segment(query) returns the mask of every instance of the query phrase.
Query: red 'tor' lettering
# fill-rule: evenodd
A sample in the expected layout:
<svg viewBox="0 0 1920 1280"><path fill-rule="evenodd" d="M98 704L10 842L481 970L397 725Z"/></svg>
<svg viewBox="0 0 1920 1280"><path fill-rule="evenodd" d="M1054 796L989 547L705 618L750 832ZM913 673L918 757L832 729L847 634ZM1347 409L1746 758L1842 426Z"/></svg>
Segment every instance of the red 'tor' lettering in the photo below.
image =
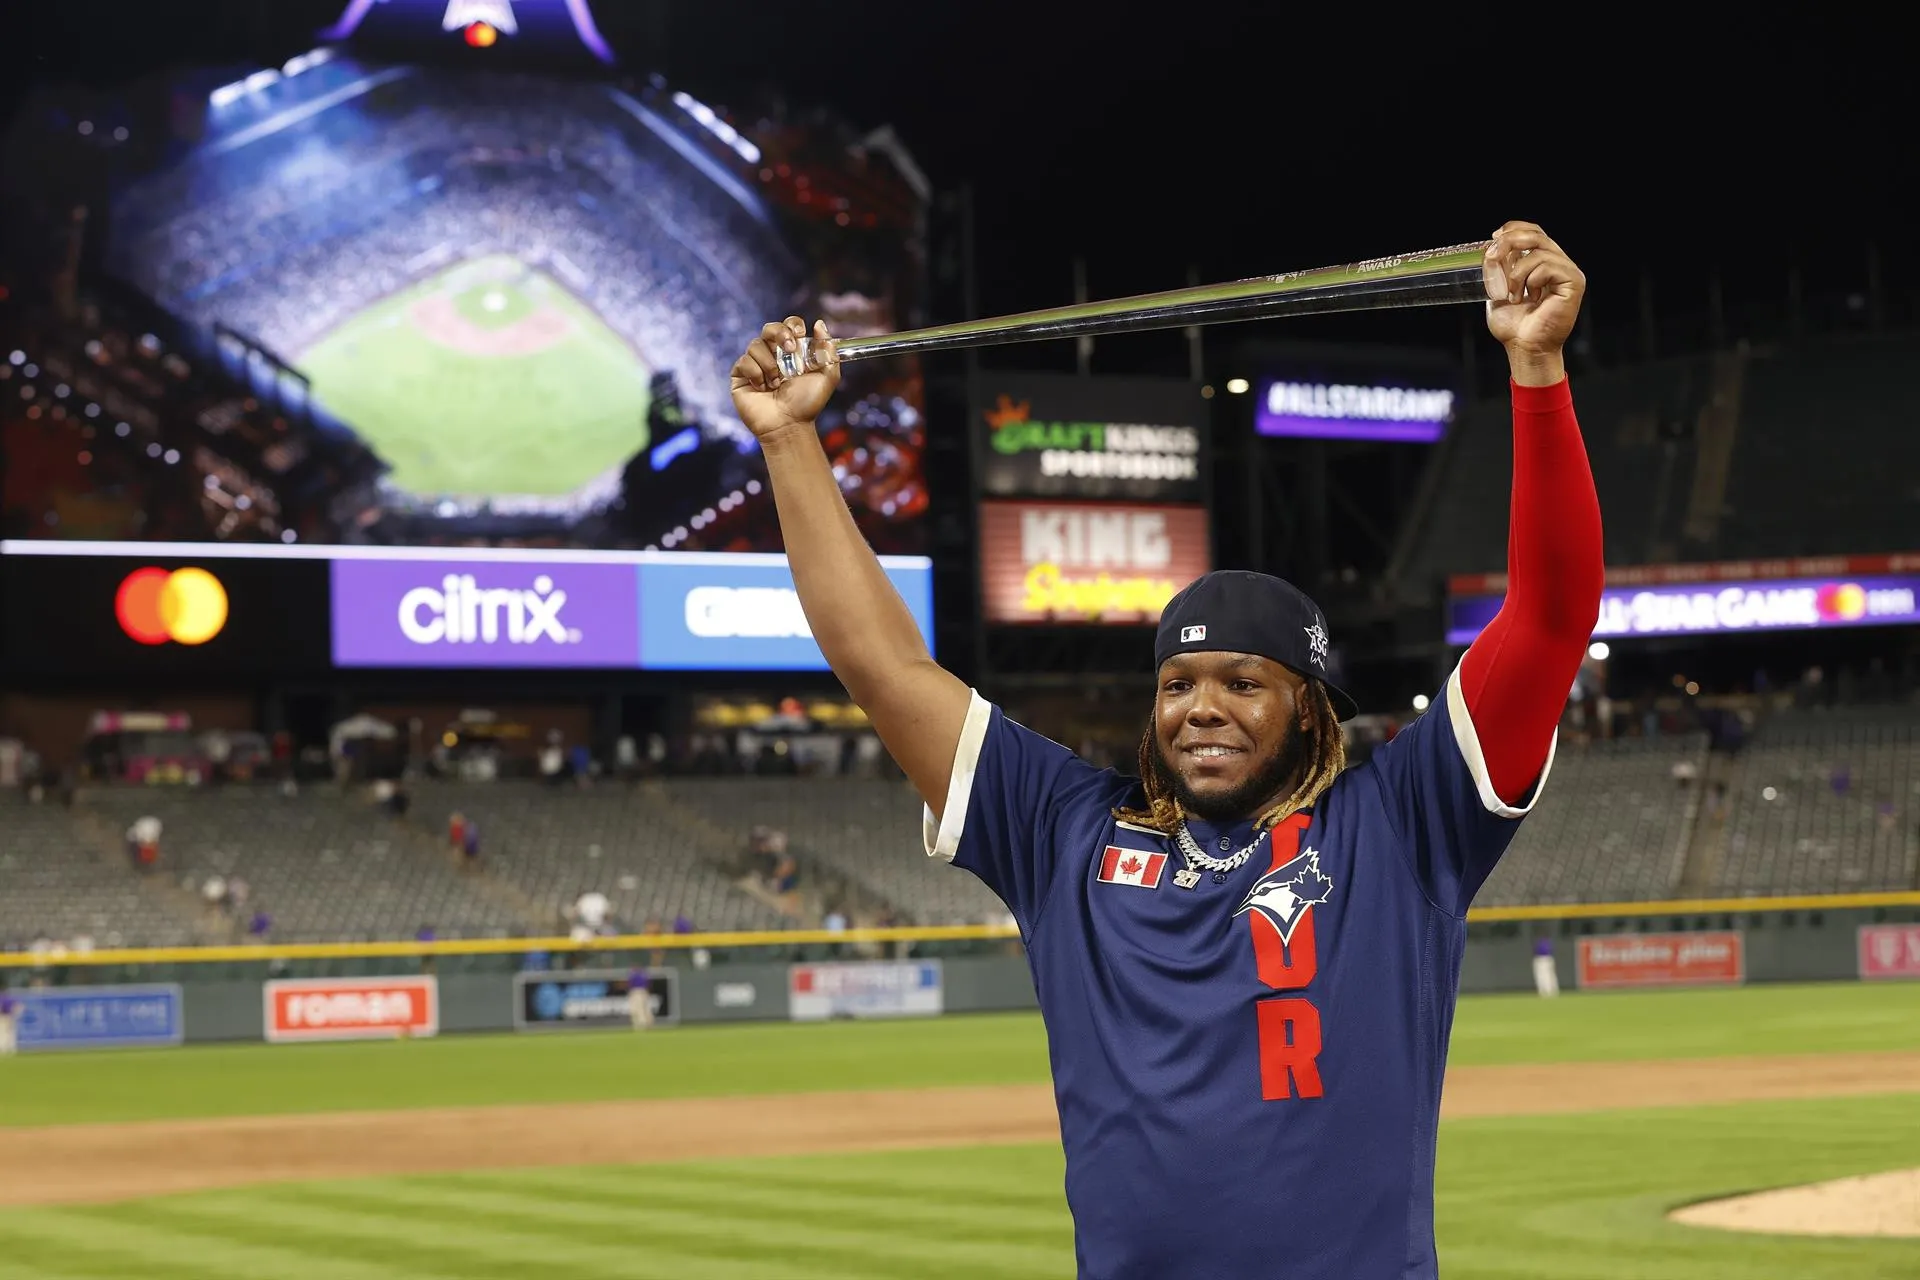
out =
<svg viewBox="0 0 1920 1280"><path fill-rule="evenodd" d="M1322 1097L1323 1088L1316 1061L1321 1048L1321 1026L1317 1008L1303 997L1268 998L1257 1002L1262 1093L1263 1100Z"/></svg>
<svg viewBox="0 0 1920 1280"><path fill-rule="evenodd" d="M1321 1048L1321 1027L1317 1008L1304 998L1262 999L1256 1005L1263 1099L1319 1098L1324 1092L1315 1061ZM1258 976L1264 985L1278 991L1303 991L1318 973L1313 911L1309 907L1293 928L1291 945L1283 943L1278 928L1260 910L1248 913ZM1271 836L1272 861L1269 870L1277 870L1297 856L1304 831L1312 819L1308 814L1293 814L1273 829Z"/></svg>
<svg viewBox="0 0 1920 1280"><path fill-rule="evenodd" d="M1266 915L1258 911L1249 912L1259 979L1268 987L1282 991L1295 991L1305 989L1318 973L1313 911L1309 908L1295 924L1290 945L1283 943L1278 929Z"/></svg>

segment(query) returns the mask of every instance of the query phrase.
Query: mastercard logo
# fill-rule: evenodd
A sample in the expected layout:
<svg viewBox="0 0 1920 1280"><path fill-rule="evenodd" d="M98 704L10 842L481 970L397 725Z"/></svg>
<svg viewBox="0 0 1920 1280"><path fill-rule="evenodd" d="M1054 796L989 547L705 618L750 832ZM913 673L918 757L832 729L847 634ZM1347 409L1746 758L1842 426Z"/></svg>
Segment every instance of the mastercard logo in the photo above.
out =
<svg viewBox="0 0 1920 1280"><path fill-rule="evenodd" d="M1821 585L1816 594L1816 609L1822 619L1845 621L1856 620L1865 616L1867 608L1867 598L1865 590L1852 582Z"/></svg>
<svg viewBox="0 0 1920 1280"><path fill-rule="evenodd" d="M172 570L151 567L134 570L120 585L115 596L115 614L125 634L141 644L158 645L170 642L199 646L219 635L228 618L229 602L225 587L210 573L197 567Z"/></svg>

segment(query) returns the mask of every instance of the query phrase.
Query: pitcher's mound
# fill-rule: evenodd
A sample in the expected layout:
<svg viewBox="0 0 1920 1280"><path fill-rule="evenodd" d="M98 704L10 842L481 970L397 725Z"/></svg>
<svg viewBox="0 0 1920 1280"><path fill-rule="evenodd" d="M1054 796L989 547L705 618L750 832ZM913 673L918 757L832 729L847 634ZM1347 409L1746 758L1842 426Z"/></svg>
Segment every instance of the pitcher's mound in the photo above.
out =
<svg viewBox="0 0 1920 1280"><path fill-rule="evenodd" d="M1669 1214L1671 1220L1688 1225L1773 1234L1867 1237L1920 1237L1920 1169L1909 1169L1774 1190L1688 1206Z"/></svg>

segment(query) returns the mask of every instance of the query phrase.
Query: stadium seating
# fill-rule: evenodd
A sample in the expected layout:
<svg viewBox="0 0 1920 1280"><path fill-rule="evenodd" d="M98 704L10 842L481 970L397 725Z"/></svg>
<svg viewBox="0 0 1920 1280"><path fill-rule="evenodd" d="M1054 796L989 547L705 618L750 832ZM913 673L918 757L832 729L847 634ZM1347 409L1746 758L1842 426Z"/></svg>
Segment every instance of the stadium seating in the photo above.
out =
<svg viewBox="0 0 1920 1280"><path fill-rule="evenodd" d="M1713 889L1717 894L1805 894L1886 891L1920 888L1920 715L1910 708L1783 715L1768 723L1728 769L1725 827Z"/></svg>
<svg viewBox="0 0 1920 1280"><path fill-rule="evenodd" d="M1605 551L1608 564L1644 564L1691 484L1692 466L1681 446L1662 436L1661 423L1685 420L1694 412L1695 386L1704 376L1700 362L1684 361L1579 377L1576 403L1604 516ZM1424 520L1410 522L1402 534L1406 550L1399 584L1402 597L1410 603L1433 603L1441 597L1448 574L1494 572L1505 569L1512 466L1512 426L1506 396L1475 403L1463 412L1434 462L1442 469Z"/></svg>
<svg viewBox="0 0 1920 1280"><path fill-rule="evenodd" d="M425 926L441 937L497 937L529 932L540 924L508 902L489 896L418 832L363 799L317 790L290 797L269 786L238 786L207 792L161 789L103 788L85 790L78 804L124 826L149 813L163 822L161 853L166 873L198 886L213 876L244 879L250 890L246 913L264 912L271 918L274 941L411 939Z"/></svg>
<svg viewBox="0 0 1920 1280"><path fill-rule="evenodd" d="M101 840L80 829L71 811L51 801L31 804L20 791L0 789L0 949L23 950L40 940L65 946L80 938L91 938L97 947L140 945L183 945L196 941L195 915L170 900L150 880L134 873L128 860L112 858Z"/></svg>
<svg viewBox="0 0 1920 1280"><path fill-rule="evenodd" d="M1577 375L1576 401L1604 515L1607 563L1614 566L1791 555L1839 555L1912 550L1920 519L1920 436L1906 427L1920 414L1920 397L1908 373L1920 350L1912 335L1808 339L1779 347ZM1434 461L1439 469L1425 515L1404 527L1396 596L1409 605L1433 604L1443 593L1447 574L1500 571L1505 563L1512 434L1505 396L1479 401L1465 412Z"/></svg>
<svg viewBox="0 0 1920 1280"><path fill-rule="evenodd" d="M1563 738L1537 812L1527 818L1477 899L1477 905L1560 904L1587 901L1643 901L1671 897L1681 877L1702 794L1698 778L1706 767L1707 741L1703 734L1683 738L1637 739L1581 744Z"/></svg>
<svg viewBox="0 0 1920 1280"><path fill-rule="evenodd" d="M425 926L441 938L551 935L569 928L568 908L589 890L607 895L612 932L667 928L682 916L699 931L786 930L804 923L735 883L756 827L781 830L805 877L855 888L863 917L931 925L1001 923L1006 910L976 878L923 855L918 798L903 781L839 777L682 777L581 787L525 781L413 783L411 816L399 819L362 796L320 786L290 796L269 785L235 785L201 791L99 787L82 789L73 808L0 794L0 947L89 935L100 945L166 945L208 940L211 917L194 899L209 877L242 878L251 890L247 908L223 916L227 936L238 936L255 910L270 914L274 941L409 939ZM1481 907L1912 889L1920 880L1920 713L1897 706L1872 710L1776 711L1737 755L1710 750L1706 734L1588 742L1564 736L1547 792L1476 899ZM121 832L147 813L163 820L162 871L142 877L119 854ZM454 812L479 827L480 856L463 870L444 833Z"/></svg>
<svg viewBox="0 0 1920 1280"><path fill-rule="evenodd" d="M1004 920L1006 909L977 877L925 855L922 841L920 800L905 782L831 778L803 779L677 780L669 785L671 796L715 820L745 830L764 825L786 832L792 852L834 868L892 908L904 922L928 925L982 924Z"/></svg>
<svg viewBox="0 0 1920 1280"><path fill-rule="evenodd" d="M415 789L414 810L422 822L442 824L456 811L479 826L481 873L509 883L530 905L541 930L564 932L566 911L585 892L600 892L610 901L612 928L638 933L650 920L665 926L684 914L701 931L768 930L793 927L794 922L736 888L715 866L737 850L698 844L700 835L670 823L648 790L608 784L584 790L522 781L473 784L427 783ZM738 841L744 847L747 828L740 827Z"/></svg>
<svg viewBox="0 0 1920 1280"><path fill-rule="evenodd" d="M1911 373L1920 357L1920 339L1901 337L1860 337L1811 342L1753 358L1748 366L1739 441L1735 448L1720 536L1720 549L1729 557L1914 551L1920 534L1920 434L1912 426L1920 417L1920 394Z"/></svg>

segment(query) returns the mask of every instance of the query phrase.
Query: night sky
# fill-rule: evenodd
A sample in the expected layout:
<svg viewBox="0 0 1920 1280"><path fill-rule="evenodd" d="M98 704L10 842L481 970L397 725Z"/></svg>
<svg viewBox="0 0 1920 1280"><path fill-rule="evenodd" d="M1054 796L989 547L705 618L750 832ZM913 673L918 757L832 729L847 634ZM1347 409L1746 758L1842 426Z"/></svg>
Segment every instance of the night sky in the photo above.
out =
<svg viewBox="0 0 1920 1280"><path fill-rule="evenodd" d="M1106 5L838 3L787 5L718 0L672 5L600 0L600 25L634 68L657 69L709 101L776 84L796 103L828 103L863 128L891 122L939 188L975 190L981 311L992 314L1071 302L1076 254L1096 298L1181 286L1190 267L1211 282L1478 239L1510 216L1542 222L1588 271L1593 323L1632 326L1645 276L1662 315L1706 312L1710 278L1719 275L1727 311L1785 297L1788 267L1798 265L1810 296L1865 288L1869 242L1877 247L1883 288L1899 296L1920 292L1905 184L1917 112L1892 30L1776 18L1748 7L1735 25L1675 33L1607 8L1506 7L1485 15L1426 10L1414 25L1396 26L1366 5L1305 18L1306 5L1245 4ZM6 45L8 109L30 82L80 77L99 83L178 61L278 61L309 46L340 0L41 1ZM1426 312L1381 323L1317 320L1262 327L1279 338L1379 337L1459 348L1459 319ZM1094 369L1184 358L1176 336L1103 344Z"/></svg>

